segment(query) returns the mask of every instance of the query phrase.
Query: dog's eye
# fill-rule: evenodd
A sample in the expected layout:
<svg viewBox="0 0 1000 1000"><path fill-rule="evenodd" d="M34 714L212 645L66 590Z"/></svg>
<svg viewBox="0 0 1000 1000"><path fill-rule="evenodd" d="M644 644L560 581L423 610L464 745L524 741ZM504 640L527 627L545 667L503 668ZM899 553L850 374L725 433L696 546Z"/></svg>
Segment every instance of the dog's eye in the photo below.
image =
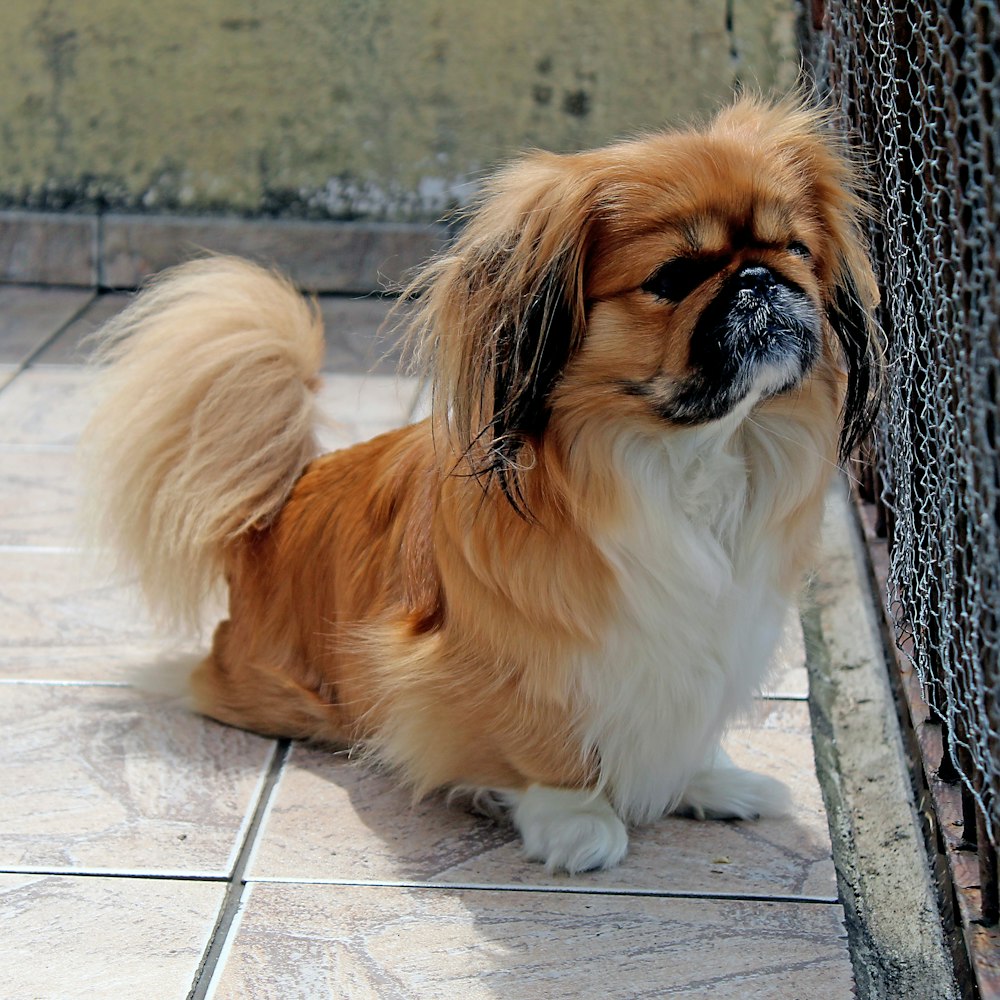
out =
<svg viewBox="0 0 1000 1000"><path fill-rule="evenodd" d="M718 260L707 258L681 257L667 262L642 285L642 290L663 299L680 302L710 277L719 271L721 264Z"/></svg>
<svg viewBox="0 0 1000 1000"><path fill-rule="evenodd" d="M792 241L786 248L787 252L800 257L807 259L811 257L811 253L808 247L801 241Z"/></svg>

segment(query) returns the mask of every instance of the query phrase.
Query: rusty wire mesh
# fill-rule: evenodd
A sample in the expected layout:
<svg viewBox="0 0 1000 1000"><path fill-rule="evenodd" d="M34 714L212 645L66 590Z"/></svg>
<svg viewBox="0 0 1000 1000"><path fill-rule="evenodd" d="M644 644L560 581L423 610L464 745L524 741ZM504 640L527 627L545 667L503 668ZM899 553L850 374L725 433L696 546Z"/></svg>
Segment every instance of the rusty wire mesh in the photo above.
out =
<svg viewBox="0 0 1000 1000"><path fill-rule="evenodd" d="M882 321L888 340L889 392L878 435L878 467L890 541L889 605L901 644L913 660L927 702L945 728L952 765L977 802L985 835L995 848L1000 838L1000 683L998 620L1000 605L1000 460L997 443L1000 360L996 154L1000 105L1000 12L996 3L968 1L908 3L875 0L832 0L812 3L812 31L806 34L806 53L820 89L844 115L868 157L878 218L872 240L883 294Z"/></svg>

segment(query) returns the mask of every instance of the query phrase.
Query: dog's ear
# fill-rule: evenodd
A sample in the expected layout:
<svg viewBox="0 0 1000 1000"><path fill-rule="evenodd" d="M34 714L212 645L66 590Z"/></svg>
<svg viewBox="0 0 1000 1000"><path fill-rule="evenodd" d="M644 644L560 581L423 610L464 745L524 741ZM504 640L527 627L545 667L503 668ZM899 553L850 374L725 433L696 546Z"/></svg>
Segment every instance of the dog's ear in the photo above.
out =
<svg viewBox="0 0 1000 1000"><path fill-rule="evenodd" d="M490 183L454 246L417 279L424 287L417 320L422 349L433 372L436 412L459 448L465 470L481 479L487 489L495 483L519 513L530 515L520 473L533 464L533 447L547 426L551 391L582 340L585 323L585 270L594 214L594 177L580 165L583 157L534 154L500 172Z"/></svg>
<svg viewBox="0 0 1000 1000"><path fill-rule="evenodd" d="M872 214L865 192L864 171L837 131L832 113L810 102L802 91L774 104L752 96L743 97L719 117L720 123L738 133L765 132L795 169L795 176L806 183L819 221L831 240L833 250L826 296L826 313L830 331L838 343L846 369L846 385L841 419L840 454L844 461L872 429L884 391L884 355L882 336L875 316L880 296L871 264L863 226Z"/></svg>
<svg viewBox="0 0 1000 1000"><path fill-rule="evenodd" d="M881 332L876 321L875 312L879 299L876 281L863 242L853 235L841 249L832 296L827 308L827 317L832 331L838 342L848 372L843 406L839 447L841 460L846 461L858 445L863 442L873 427L884 394L884 354Z"/></svg>

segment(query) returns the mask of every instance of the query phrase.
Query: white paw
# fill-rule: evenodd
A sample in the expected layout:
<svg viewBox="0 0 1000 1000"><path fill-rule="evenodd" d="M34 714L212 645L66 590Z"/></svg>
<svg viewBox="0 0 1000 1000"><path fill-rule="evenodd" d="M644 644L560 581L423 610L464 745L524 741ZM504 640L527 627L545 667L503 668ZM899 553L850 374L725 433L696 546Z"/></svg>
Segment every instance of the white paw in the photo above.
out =
<svg viewBox="0 0 1000 1000"><path fill-rule="evenodd" d="M700 819L752 819L785 815L790 811L791 800L787 788L777 780L729 765L721 765L697 772L688 784L676 811L691 814Z"/></svg>
<svg viewBox="0 0 1000 1000"><path fill-rule="evenodd" d="M564 870L571 874L582 871L610 868L618 864L626 854L628 841L625 825L602 794L586 791L533 785L523 792L510 794L513 821L522 837L526 858L544 863L547 871Z"/></svg>

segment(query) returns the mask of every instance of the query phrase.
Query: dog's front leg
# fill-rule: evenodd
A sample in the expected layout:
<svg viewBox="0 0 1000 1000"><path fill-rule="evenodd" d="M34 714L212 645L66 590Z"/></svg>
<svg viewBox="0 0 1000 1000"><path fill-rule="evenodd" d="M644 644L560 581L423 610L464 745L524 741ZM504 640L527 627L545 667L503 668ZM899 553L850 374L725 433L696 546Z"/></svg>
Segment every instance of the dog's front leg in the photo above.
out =
<svg viewBox="0 0 1000 1000"><path fill-rule="evenodd" d="M603 793L594 790L562 788L533 784L523 791L505 793L512 808L512 819L523 839L525 857L544 863L547 871L565 870L571 874L582 871L611 868L619 864L626 854L628 843L626 827Z"/></svg>

